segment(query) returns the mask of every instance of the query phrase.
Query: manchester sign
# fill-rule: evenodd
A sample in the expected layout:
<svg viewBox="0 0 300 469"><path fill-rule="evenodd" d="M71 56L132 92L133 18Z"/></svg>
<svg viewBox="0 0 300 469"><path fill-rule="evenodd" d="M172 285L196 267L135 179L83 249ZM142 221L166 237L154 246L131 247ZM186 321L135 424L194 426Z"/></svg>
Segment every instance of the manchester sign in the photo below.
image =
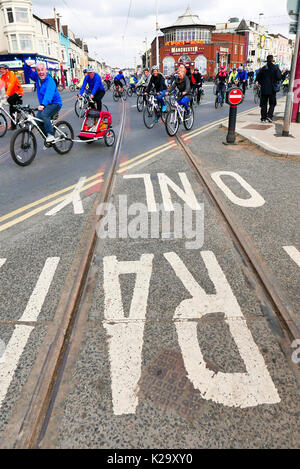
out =
<svg viewBox="0 0 300 469"><path fill-rule="evenodd" d="M173 42L173 41L165 43L165 46L176 46L193 45L201 45L205 43L204 40L196 40L194 41L177 41Z"/></svg>

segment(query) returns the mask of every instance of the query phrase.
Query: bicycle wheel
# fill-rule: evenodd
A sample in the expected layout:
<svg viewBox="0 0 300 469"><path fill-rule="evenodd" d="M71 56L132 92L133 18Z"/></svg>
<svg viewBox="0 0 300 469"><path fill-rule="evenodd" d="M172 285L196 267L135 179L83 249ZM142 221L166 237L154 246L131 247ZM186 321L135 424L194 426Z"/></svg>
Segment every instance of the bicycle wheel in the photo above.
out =
<svg viewBox="0 0 300 469"><path fill-rule="evenodd" d="M113 130L111 129L109 129L106 133L104 137L104 139L106 146L110 147L110 146L114 145L115 141L115 134Z"/></svg>
<svg viewBox="0 0 300 469"><path fill-rule="evenodd" d="M145 125L148 129L152 129L153 128L155 123L156 115L154 107L146 106L145 108L144 106L143 116L143 120Z"/></svg>
<svg viewBox="0 0 300 469"><path fill-rule="evenodd" d="M218 95L215 100L215 108L217 109L219 105Z"/></svg>
<svg viewBox="0 0 300 469"><path fill-rule="evenodd" d="M121 97L123 100L124 101L128 100L127 99L127 92L124 88L124 90L121 96Z"/></svg>
<svg viewBox="0 0 300 469"><path fill-rule="evenodd" d="M189 116L188 117L185 110L184 115L184 121L183 121L185 129L190 131L193 126L194 122L194 111L192 107L191 106L189 110L190 112Z"/></svg>
<svg viewBox="0 0 300 469"><path fill-rule="evenodd" d="M10 143L10 151L12 158L15 162L17 164L21 166L26 166L32 163L36 155L37 149L37 145L36 138L32 131L26 128L23 128L16 131L13 136Z"/></svg>
<svg viewBox="0 0 300 469"><path fill-rule="evenodd" d="M0 113L0 137L2 137L6 134L8 126L6 117L5 116L3 113Z"/></svg>
<svg viewBox="0 0 300 469"><path fill-rule="evenodd" d="M179 127L179 123L178 119L177 112L176 110L172 110L167 113L166 120L165 124L168 135L172 137L172 136L176 135L177 132Z"/></svg>
<svg viewBox="0 0 300 469"><path fill-rule="evenodd" d="M102 111L106 112L110 112L108 110L108 107L104 104L102 102Z"/></svg>
<svg viewBox="0 0 300 469"><path fill-rule="evenodd" d="M139 95L137 98L137 108L138 112L142 112L144 107L144 99L143 95Z"/></svg>
<svg viewBox="0 0 300 469"><path fill-rule="evenodd" d="M70 85L69 87L69 91L74 92L75 90L75 86L74 85Z"/></svg>
<svg viewBox="0 0 300 469"><path fill-rule="evenodd" d="M55 124L54 129L54 135L55 139L60 138L60 140L53 144L53 147L56 152L60 154L64 154L68 153L71 149L73 145L74 134L72 126L66 121L60 121Z"/></svg>
<svg viewBox="0 0 300 469"><path fill-rule="evenodd" d="M258 94L256 90L254 93L254 102L255 104L259 104L260 100L259 94Z"/></svg>
<svg viewBox="0 0 300 469"><path fill-rule="evenodd" d="M127 90L127 93L128 97L132 97L133 93L132 89L130 86Z"/></svg>
<svg viewBox="0 0 300 469"><path fill-rule="evenodd" d="M120 96L119 91L116 91L116 89L113 93L113 100L116 102L118 102L120 98Z"/></svg>
<svg viewBox="0 0 300 469"><path fill-rule="evenodd" d="M75 115L76 113L77 117L82 118L84 117L86 109L84 101L82 100L77 99L75 103Z"/></svg>

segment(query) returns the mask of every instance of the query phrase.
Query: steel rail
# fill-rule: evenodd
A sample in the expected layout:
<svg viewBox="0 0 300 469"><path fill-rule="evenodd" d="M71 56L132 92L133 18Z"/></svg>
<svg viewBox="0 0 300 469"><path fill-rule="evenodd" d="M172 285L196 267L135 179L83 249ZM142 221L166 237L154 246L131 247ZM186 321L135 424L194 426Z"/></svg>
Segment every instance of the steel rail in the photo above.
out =
<svg viewBox="0 0 300 469"><path fill-rule="evenodd" d="M290 341L300 338L300 328L292 308L289 302L277 281L270 272L257 249L247 234L240 226L218 194L214 187L210 177L203 168L199 166L195 156L183 140L182 137L177 135L176 139L187 159L195 170L205 190L223 219L229 232L230 236L233 240L235 245L250 269L254 274L257 281L260 287L260 293L267 299L276 315L277 318L284 329Z"/></svg>
<svg viewBox="0 0 300 469"><path fill-rule="evenodd" d="M10 447L13 443L13 448L28 449L36 447L46 419L49 407L52 401L53 393L57 384L73 330L79 307L88 277L97 239L97 227L103 214L97 215L97 208L107 200L110 194L116 172L123 137L125 129L126 111L125 103L123 103L120 129L114 152L112 164L101 194L95 200L84 232L77 248L73 262L69 270L54 318L53 323L58 323L53 330L49 331L42 346L45 358L43 364L35 363L36 370L32 370L33 376L38 376L29 404L21 423L18 423L17 437L13 435L15 442L10 441ZM12 438L12 434L7 436L8 440ZM14 424L13 434L16 429ZM5 446L7 447L7 442L4 442Z"/></svg>

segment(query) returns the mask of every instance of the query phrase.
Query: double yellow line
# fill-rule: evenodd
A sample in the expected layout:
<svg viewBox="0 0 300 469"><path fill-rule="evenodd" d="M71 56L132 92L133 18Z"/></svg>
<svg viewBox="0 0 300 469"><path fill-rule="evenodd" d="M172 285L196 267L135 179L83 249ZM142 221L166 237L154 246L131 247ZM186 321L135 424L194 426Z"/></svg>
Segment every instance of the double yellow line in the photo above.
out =
<svg viewBox="0 0 300 469"><path fill-rule="evenodd" d="M177 146L175 140L173 141L157 147L141 154L127 161L122 163L119 165L119 169L117 170L117 174L121 174L125 172L130 169L131 169L140 164L143 162L147 161L156 156L168 150Z"/></svg>
<svg viewBox="0 0 300 469"><path fill-rule="evenodd" d="M0 232L1 232L49 208L58 204L64 200L70 195L69 192L76 187L77 184L74 184L59 191L49 195L41 199L30 204L24 206L0 217ZM85 185L78 192L82 192L104 181L101 177L105 172L100 172L90 177L85 180ZM3 222L17 216L17 217L10 221L2 224ZM52 199L55 199L50 202L47 202ZM66 195L59 196L64 193ZM31 210L26 213L27 210Z"/></svg>

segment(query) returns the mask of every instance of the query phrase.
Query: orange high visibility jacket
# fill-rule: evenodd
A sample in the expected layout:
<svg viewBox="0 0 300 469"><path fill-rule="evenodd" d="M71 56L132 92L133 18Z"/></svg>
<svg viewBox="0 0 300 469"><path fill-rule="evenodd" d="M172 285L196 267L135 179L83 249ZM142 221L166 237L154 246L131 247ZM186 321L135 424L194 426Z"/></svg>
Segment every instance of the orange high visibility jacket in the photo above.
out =
<svg viewBox="0 0 300 469"><path fill-rule="evenodd" d="M8 72L0 77L0 83L1 81L0 88L2 83L4 85L6 91L6 95L11 96L16 93L22 96L24 95L23 89L16 75L10 70L8 70Z"/></svg>

